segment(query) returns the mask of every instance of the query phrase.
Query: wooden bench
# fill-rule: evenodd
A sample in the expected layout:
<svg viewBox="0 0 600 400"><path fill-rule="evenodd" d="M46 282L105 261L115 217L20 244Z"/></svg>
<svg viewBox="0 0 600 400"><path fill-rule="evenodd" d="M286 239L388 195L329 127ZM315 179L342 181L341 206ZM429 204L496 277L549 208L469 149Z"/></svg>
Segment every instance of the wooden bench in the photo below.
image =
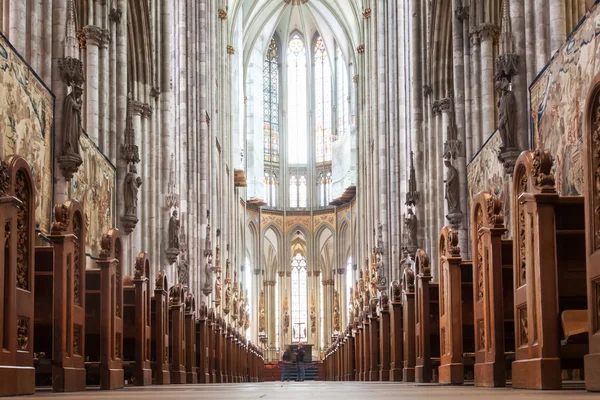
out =
<svg viewBox="0 0 600 400"><path fill-rule="evenodd" d="M440 353L439 384L463 384L465 379L465 369L471 373L475 358L468 355L474 354L474 334L472 262L463 262L458 245L458 232L447 226L442 229L439 242L440 274L439 290L440 330Z"/></svg>
<svg viewBox="0 0 600 400"><path fill-rule="evenodd" d="M209 348L208 314L208 310L205 302L201 302L198 311L198 319L196 323L196 335L197 357L196 363L197 367L198 383L210 383L209 362L209 354L210 346Z"/></svg>
<svg viewBox="0 0 600 400"><path fill-rule="evenodd" d="M185 306L184 310L185 314L185 341L186 345L185 358L186 380L186 384L194 384L198 383L198 379L196 365L198 356L197 353L199 347L197 343L196 326L196 305L194 296L191 292L187 292L185 296Z"/></svg>
<svg viewBox="0 0 600 400"><path fill-rule="evenodd" d="M404 352L403 373L403 382L415 382L416 351L415 340L415 274L411 263L407 264L403 272L402 281L403 309L403 319L404 335L403 348Z"/></svg>
<svg viewBox="0 0 600 400"><path fill-rule="evenodd" d="M514 347L513 330L514 323L511 313L513 301L512 290L512 264L510 258L512 251L512 241L502 239L502 235L506 232L502 211L502 204L496 196L486 192L480 192L473 200L471 212L471 241L473 257L473 288L475 351L474 377L476 386L489 387L505 387Z"/></svg>
<svg viewBox="0 0 600 400"><path fill-rule="evenodd" d="M102 250L94 268L87 268L86 273L86 297L85 301L86 315L86 367L88 371L87 377L89 384L99 384L101 389L108 390L124 388L123 349L123 251L120 233L118 229L112 228L104 236L101 243Z"/></svg>
<svg viewBox="0 0 600 400"><path fill-rule="evenodd" d="M83 206L75 200L69 200L64 204L56 205L54 211L54 221L49 238L53 246L45 247L36 247L35 298L35 326L34 349L36 356L36 386L51 386L54 392L65 392L82 391L86 389L85 352L85 246L86 230L84 220Z"/></svg>
<svg viewBox="0 0 600 400"><path fill-rule="evenodd" d="M2 232L3 244L0 256L0 352L0 396L32 394L35 390L35 372L33 364L34 334L34 296L35 250L34 246L35 224L35 189L30 167L23 157L11 156L5 161L0 162L0 220Z"/></svg>
<svg viewBox="0 0 600 400"><path fill-rule="evenodd" d="M125 378L138 386L147 386L152 384L151 353L151 294L149 285L151 281L150 270L150 264L147 253L141 252L136 259L134 277L127 276L123 278L124 340L124 360Z"/></svg>
<svg viewBox="0 0 600 400"><path fill-rule="evenodd" d="M416 353L415 376L416 383L427 383L434 381L434 370L439 366L440 356L439 303L439 288L437 283L432 283L431 269L429 257L424 250L418 249L415 258L416 287L415 294L415 349Z"/></svg>
<svg viewBox="0 0 600 400"><path fill-rule="evenodd" d="M154 363L153 375L154 377L154 384L159 385L166 385L170 384L169 350L169 330L168 321L169 323L168 295L167 291L168 285L168 279L165 271L159 271L155 283L154 295L151 301L151 329L152 334L151 345L151 359Z"/></svg>
<svg viewBox="0 0 600 400"><path fill-rule="evenodd" d="M185 355L186 347L185 338L185 318L184 314L185 298L185 293L180 284L175 284L169 290L169 352L171 384L186 384Z"/></svg>
<svg viewBox="0 0 600 400"><path fill-rule="evenodd" d="M403 351L403 337L404 335L403 324L402 290L399 281L393 281L390 290L390 377L389 381L398 382L402 381Z"/></svg>
<svg viewBox="0 0 600 400"><path fill-rule="evenodd" d="M513 184L515 211L512 216L516 243L514 251L515 277L514 283L515 303L514 308L516 347L516 360L513 364L513 388L558 389L562 388L561 369L583 368L583 356L588 352L586 339L576 343L565 341L561 344L563 329L559 328L561 312L587 309L585 231L584 199L580 197L559 197L556 191L555 180L552 172L553 158L548 151L537 150L523 152L516 162Z"/></svg>

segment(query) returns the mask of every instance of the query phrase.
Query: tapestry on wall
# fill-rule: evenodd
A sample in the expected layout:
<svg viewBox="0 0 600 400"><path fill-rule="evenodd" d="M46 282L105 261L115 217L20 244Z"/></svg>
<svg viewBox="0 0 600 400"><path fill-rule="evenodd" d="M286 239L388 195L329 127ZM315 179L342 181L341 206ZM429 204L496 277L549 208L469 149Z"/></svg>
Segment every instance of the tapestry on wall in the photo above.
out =
<svg viewBox="0 0 600 400"><path fill-rule="evenodd" d="M71 189L73 198L83 202L85 217L85 222L87 227L86 252L94 256L99 255L102 237L111 227L115 226L115 169L112 164L88 137L85 133L80 139L81 153L83 160L82 166L73 176Z"/></svg>
<svg viewBox="0 0 600 400"><path fill-rule="evenodd" d="M511 180L510 176L504 174L503 164L498 160L498 153L502 144L502 140L497 130L488 140L467 166L467 177L469 196L469 202L480 192L490 192L495 194L502 201L504 209L504 216L510 216L510 196ZM505 218L505 223L508 230L506 236L511 237L510 222L510 218ZM468 205L470 210L471 204Z"/></svg>
<svg viewBox="0 0 600 400"><path fill-rule="evenodd" d="M595 76L600 70L600 6L596 5L592 11L554 56L547 67L530 87L531 103L531 113L534 148L549 149L555 159L555 170L557 189L561 196L583 195L584 177L583 163L585 155L583 149L583 130L585 125L583 121L586 104L586 97Z"/></svg>
<svg viewBox="0 0 600 400"><path fill-rule="evenodd" d="M21 58L4 36L0 34L0 106L0 145L3 149L5 157L16 154L25 158L30 165L36 192L36 227L43 233L49 233L52 204L52 139L54 96L28 65Z"/></svg>

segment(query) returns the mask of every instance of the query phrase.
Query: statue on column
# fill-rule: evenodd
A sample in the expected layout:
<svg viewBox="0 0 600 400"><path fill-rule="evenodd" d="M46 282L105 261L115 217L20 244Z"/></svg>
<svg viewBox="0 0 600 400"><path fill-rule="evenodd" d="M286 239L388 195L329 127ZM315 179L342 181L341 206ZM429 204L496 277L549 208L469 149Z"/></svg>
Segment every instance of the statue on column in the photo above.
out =
<svg viewBox="0 0 600 400"><path fill-rule="evenodd" d="M178 215L177 210L173 210L169 223L168 236L169 234L169 249L175 249L179 250L179 236L180 222L177 217Z"/></svg>
<svg viewBox="0 0 600 400"><path fill-rule="evenodd" d="M445 159L444 163L447 169L448 169L445 182L446 184L446 189L445 198L447 201L448 209L449 214L460 214L461 212L459 203L460 199L460 195L459 176L457 169L452 165L450 159Z"/></svg>
<svg viewBox="0 0 600 400"><path fill-rule="evenodd" d="M142 180L140 176L137 175L137 170L135 164L131 163L129 170L125 178L124 187L125 215L132 216L137 216L138 192L142 184Z"/></svg>
<svg viewBox="0 0 600 400"><path fill-rule="evenodd" d="M79 141L82 129L81 122L81 114L83 89L79 85L74 85L71 92L66 96L63 105L63 112L64 140L63 155L70 155L78 157L81 159L79 145Z"/></svg>
<svg viewBox="0 0 600 400"><path fill-rule="evenodd" d="M409 207L405 218L406 238L406 247L409 248L417 247L417 219L411 207Z"/></svg>
<svg viewBox="0 0 600 400"><path fill-rule="evenodd" d="M516 149L515 137L516 129L516 123L515 119L516 115L516 97L510 88L510 84L506 78L503 78L496 83L496 88L499 93L499 99L497 104L499 109L498 120L498 129L500 133L502 141L501 151L512 149Z"/></svg>

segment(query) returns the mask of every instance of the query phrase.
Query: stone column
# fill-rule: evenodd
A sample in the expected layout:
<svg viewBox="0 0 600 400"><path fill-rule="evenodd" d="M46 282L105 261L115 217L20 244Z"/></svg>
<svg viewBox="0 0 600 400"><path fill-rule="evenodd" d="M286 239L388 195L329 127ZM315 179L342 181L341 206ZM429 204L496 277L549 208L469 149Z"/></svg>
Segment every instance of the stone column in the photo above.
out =
<svg viewBox="0 0 600 400"><path fill-rule="evenodd" d="M479 31L476 29L471 29L470 34L472 52L471 59L472 64L471 71L472 102L471 116L472 122L472 148L473 154L477 153L481 147L482 143L481 112L481 47L481 43Z"/></svg>
<svg viewBox="0 0 600 400"><path fill-rule="evenodd" d="M483 144L487 139L496 129L496 110L495 91L494 68L495 59L494 56L494 44L498 37L499 33L499 26L489 23L485 23L479 26L479 31L481 39L481 92L482 114L482 129L481 144Z"/></svg>
<svg viewBox="0 0 600 400"><path fill-rule="evenodd" d="M519 149L524 149L528 148L529 137L528 133L529 125L529 115L527 98L528 94L527 83L527 66L528 62L526 56L526 37L524 11L525 13L524 2L521 0L510 0L510 16L512 28L514 51L519 57L519 71L512 79L512 88L516 99L517 109L517 132L516 136Z"/></svg>
<svg viewBox="0 0 600 400"><path fill-rule="evenodd" d="M9 16L8 37L15 49L25 58L27 58L27 48L30 44L28 40L26 27L27 15L27 1L23 0L9 0Z"/></svg>
<svg viewBox="0 0 600 400"><path fill-rule="evenodd" d="M98 91L99 95L98 100L98 127L99 147L104 154L108 156L110 152L109 119L109 104L108 100L109 96L109 46L111 42L111 33L107 30L103 29L100 43L99 44L99 58L98 62L99 76L99 82Z"/></svg>
<svg viewBox="0 0 600 400"><path fill-rule="evenodd" d="M85 128L88 135L93 142L98 145L99 141L99 76L100 72L99 55L99 50L101 45L106 39L108 32L97 26L92 25L88 25L84 27L86 39L86 63L85 100L85 108L86 112L85 119Z"/></svg>
<svg viewBox="0 0 600 400"><path fill-rule="evenodd" d="M550 37L551 52L555 51L566 41L566 29L565 0L549 0Z"/></svg>
<svg viewBox="0 0 600 400"><path fill-rule="evenodd" d="M169 269L169 264L164 254L168 244L168 227L169 215L166 211L166 206L167 182L169 181L170 169L170 156L172 149L170 102L170 73L171 69L170 54L170 10L171 6L170 2L163 0L161 6L161 41L160 45L162 57L161 61L160 86L163 95L160 97L161 139L160 144L161 148L160 167L161 174L158 184L161 189L159 206L158 227L162 234L160 244L160 256L159 265L161 269Z"/></svg>
<svg viewBox="0 0 600 400"><path fill-rule="evenodd" d="M535 49L536 69L536 73L540 71L546 64L549 59L548 26L548 0L535 0L535 6L533 12L535 16Z"/></svg>

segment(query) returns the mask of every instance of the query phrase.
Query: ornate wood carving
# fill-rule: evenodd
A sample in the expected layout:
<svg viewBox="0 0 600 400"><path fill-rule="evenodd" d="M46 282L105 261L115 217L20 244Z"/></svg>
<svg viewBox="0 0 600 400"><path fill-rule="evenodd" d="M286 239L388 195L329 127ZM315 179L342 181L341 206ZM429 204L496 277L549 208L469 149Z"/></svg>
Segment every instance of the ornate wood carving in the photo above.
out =
<svg viewBox="0 0 600 400"><path fill-rule="evenodd" d="M17 320L17 346L18 350L23 351L29 351L29 318L20 316Z"/></svg>
<svg viewBox="0 0 600 400"><path fill-rule="evenodd" d="M15 196L23 203L19 209L17 217L18 246L17 247L17 287L24 290L30 290L30 285L29 276L30 268L28 255L30 243L29 231L30 215L30 200L32 196L31 189L31 185L22 169L16 172Z"/></svg>

